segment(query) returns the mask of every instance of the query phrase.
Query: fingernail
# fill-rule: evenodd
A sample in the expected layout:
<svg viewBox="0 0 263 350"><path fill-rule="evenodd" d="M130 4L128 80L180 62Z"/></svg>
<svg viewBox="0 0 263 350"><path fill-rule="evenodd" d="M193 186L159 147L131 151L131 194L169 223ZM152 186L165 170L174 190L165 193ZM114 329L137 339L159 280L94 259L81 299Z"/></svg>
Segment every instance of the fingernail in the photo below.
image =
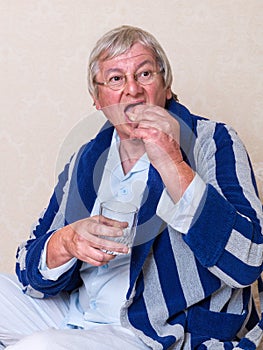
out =
<svg viewBox="0 0 263 350"><path fill-rule="evenodd" d="M135 121L135 117L132 115L128 115L128 118L129 120L134 122Z"/></svg>

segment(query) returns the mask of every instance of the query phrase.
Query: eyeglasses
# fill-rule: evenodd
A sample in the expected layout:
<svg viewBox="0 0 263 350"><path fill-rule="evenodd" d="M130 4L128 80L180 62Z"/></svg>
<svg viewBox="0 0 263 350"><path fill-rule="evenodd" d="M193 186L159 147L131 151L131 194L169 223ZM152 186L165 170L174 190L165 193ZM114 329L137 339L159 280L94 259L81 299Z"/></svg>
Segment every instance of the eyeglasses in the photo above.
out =
<svg viewBox="0 0 263 350"><path fill-rule="evenodd" d="M105 82L100 82L94 81L95 84L102 86L106 86L115 91L121 90L122 89L126 86L127 80L127 76L131 75L133 76L135 81L141 85L150 85L155 79L157 75L163 73L163 69L159 71L155 71L147 70L131 74L115 74L107 79Z"/></svg>

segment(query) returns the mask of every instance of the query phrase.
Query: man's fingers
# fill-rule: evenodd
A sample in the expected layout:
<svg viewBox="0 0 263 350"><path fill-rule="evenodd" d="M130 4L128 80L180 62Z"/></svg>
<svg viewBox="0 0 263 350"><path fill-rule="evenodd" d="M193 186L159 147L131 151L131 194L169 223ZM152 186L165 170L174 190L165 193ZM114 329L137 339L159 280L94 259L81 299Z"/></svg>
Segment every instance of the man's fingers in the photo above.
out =
<svg viewBox="0 0 263 350"><path fill-rule="evenodd" d="M99 222L102 224L113 227L117 228L121 228L122 229L128 227L128 222L123 221L123 222L111 219L101 215L99 218Z"/></svg>
<svg viewBox="0 0 263 350"><path fill-rule="evenodd" d="M142 125L139 127L132 130L130 137L133 138L141 139L145 141L155 140L160 137L160 132L158 129L154 128L143 127Z"/></svg>
<svg viewBox="0 0 263 350"><path fill-rule="evenodd" d="M73 224L72 225L72 229L79 235L85 239L91 240L91 236L94 236L94 240L98 235L113 236L122 236L123 232L121 231L128 226L128 222L121 222L104 217L98 215L94 221L92 218L85 219Z"/></svg>

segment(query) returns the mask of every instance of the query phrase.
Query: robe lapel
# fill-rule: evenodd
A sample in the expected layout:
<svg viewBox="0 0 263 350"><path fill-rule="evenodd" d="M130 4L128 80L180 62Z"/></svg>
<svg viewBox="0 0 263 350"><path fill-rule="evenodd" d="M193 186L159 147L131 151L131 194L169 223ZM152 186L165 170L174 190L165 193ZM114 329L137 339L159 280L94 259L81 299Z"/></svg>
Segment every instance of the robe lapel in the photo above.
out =
<svg viewBox="0 0 263 350"><path fill-rule="evenodd" d="M66 215L67 223L71 223L84 218L89 217L96 199L104 168L111 142L113 130L113 128L109 122L107 122L98 134L95 139L86 145L84 145L80 151L76 160L70 186L68 204L67 202Z"/></svg>
<svg viewBox="0 0 263 350"><path fill-rule="evenodd" d="M141 270L145 260L151 249L153 243L157 235L161 233L166 226L163 221L156 215L156 211L160 197L162 193L164 187L163 183L159 174L151 164L149 169L147 185L144 193L142 202L143 204L139 211L138 216L138 221L135 240L134 245L132 249L131 264L130 269L130 288L128 292L128 298L132 290L134 284Z"/></svg>

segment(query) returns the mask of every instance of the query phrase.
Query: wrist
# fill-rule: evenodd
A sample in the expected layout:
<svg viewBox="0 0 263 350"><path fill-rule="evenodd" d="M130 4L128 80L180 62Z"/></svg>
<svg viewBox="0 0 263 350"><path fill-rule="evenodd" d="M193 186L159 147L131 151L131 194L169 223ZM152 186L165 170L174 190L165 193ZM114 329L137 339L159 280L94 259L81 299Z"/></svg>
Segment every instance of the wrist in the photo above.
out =
<svg viewBox="0 0 263 350"><path fill-rule="evenodd" d="M183 160L173 161L167 162L165 165L164 162L158 170L160 174L168 192L172 198L175 203L177 203L183 195L185 191L195 177L195 173L189 165Z"/></svg>
<svg viewBox="0 0 263 350"><path fill-rule="evenodd" d="M49 269L54 268L62 265L67 262L73 258L73 256L69 251L68 247L74 233L70 226L64 226L66 227L62 228L54 233L50 239L47 245L47 248L46 263Z"/></svg>

